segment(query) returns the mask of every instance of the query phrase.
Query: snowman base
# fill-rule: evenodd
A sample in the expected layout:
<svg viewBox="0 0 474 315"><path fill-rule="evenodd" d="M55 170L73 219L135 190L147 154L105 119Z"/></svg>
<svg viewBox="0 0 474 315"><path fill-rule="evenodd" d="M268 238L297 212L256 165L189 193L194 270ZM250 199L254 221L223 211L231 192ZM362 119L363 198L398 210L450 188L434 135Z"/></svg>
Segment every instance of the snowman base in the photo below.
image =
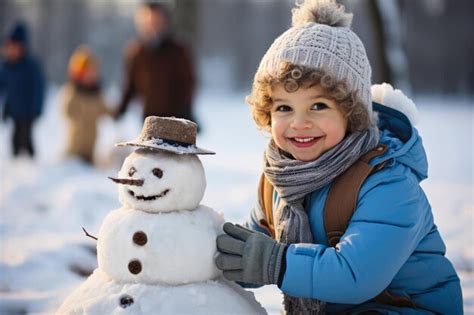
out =
<svg viewBox="0 0 474 315"><path fill-rule="evenodd" d="M221 278L216 280L179 285L149 285L141 283L119 283L111 279L97 268L86 281L70 294L59 309L57 314L167 314L266 314L266 312L255 299L253 293L245 290L233 283Z"/></svg>

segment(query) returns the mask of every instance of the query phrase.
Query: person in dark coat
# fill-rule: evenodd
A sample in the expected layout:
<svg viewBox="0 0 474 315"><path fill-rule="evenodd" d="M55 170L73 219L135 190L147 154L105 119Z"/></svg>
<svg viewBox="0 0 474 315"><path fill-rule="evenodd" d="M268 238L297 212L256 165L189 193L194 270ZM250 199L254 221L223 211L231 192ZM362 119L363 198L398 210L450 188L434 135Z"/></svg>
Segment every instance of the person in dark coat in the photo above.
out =
<svg viewBox="0 0 474 315"><path fill-rule="evenodd" d="M136 26L139 38L128 46L126 50L125 63L126 68L125 79L125 84L116 116L120 117L126 110L131 99L137 96L142 100L144 107L143 118L153 115L158 116L173 116L193 120L192 109L192 104L195 81L190 51L173 37L170 25L170 12L165 5L158 3L144 3L137 11L135 17Z"/></svg>
<svg viewBox="0 0 474 315"><path fill-rule="evenodd" d="M25 150L28 155L33 157L35 152L32 137L32 129L34 121L41 115L43 107L45 83L43 74L40 66L37 60L31 55L28 45L28 31L26 25L19 21L13 28L4 42L2 46L2 56L0 60L0 92L4 101L2 105L3 109L3 120L12 119L14 127L12 141L13 151L13 155L17 156L21 151Z"/></svg>

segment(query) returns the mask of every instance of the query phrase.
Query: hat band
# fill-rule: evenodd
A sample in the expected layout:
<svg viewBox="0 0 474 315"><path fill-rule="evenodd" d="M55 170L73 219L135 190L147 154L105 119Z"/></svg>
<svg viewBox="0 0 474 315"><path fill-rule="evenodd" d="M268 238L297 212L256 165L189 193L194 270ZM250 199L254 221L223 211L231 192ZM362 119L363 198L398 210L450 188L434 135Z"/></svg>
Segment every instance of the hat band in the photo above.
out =
<svg viewBox="0 0 474 315"><path fill-rule="evenodd" d="M192 144L184 142L173 140L161 138L158 139L162 140L164 143L174 146L190 147L195 145L193 144Z"/></svg>

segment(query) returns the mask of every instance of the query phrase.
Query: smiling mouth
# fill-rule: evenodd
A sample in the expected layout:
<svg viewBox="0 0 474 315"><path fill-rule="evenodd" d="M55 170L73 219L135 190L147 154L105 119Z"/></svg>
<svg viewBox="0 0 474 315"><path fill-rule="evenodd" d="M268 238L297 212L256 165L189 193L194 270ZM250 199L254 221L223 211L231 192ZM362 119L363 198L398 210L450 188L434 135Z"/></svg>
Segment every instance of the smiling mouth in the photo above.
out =
<svg viewBox="0 0 474 315"><path fill-rule="evenodd" d="M136 199L139 200L149 201L158 199L159 198L164 197L169 191L169 189L166 189L158 195L150 196L145 196L135 195L135 193L133 191L129 190L128 191L129 194Z"/></svg>
<svg viewBox="0 0 474 315"><path fill-rule="evenodd" d="M304 148L309 147L317 143L323 137L291 137L293 138L288 138L292 144L296 146L297 147Z"/></svg>

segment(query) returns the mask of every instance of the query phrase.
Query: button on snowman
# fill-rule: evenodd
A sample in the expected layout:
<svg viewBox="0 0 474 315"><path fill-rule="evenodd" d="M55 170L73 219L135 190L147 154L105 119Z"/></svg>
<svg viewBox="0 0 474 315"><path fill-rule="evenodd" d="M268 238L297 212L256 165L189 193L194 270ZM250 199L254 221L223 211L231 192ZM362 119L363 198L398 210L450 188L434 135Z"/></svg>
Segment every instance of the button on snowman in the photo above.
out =
<svg viewBox="0 0 474 315"><path fill-rule="evenodd" d="M119 197L122 207L106 216L99 231L97 245L98 267L89 278L66 299L57 312L63 314L176 314L181 313L204 314L265 314L264 310L251 293L224 279L214 263L216 248L216 236L222 233L223 216L212 209L200 204L206 187L204 168L197 155L215 153L195 146L197 124L183 119L151 116L146 118L142 131L138 139L116 145L138 147L125 160L117 178L110 178L118 184Z"/></svg>

